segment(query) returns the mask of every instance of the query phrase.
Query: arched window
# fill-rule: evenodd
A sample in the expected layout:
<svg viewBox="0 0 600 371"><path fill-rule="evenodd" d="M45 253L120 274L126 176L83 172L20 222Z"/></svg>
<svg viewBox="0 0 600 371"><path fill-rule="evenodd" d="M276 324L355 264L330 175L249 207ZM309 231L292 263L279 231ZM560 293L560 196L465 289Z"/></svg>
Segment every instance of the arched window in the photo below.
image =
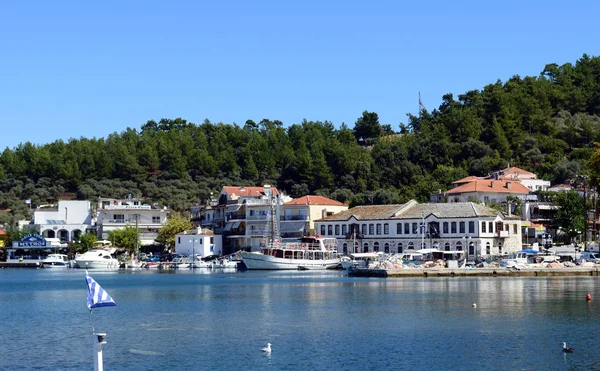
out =
<svg viewBox="0 0 600 371"><path fill-rule="evenodd" d="M403 244L400 242L397 247L398 247L398 253L402 253L403 251Z"/></svg>
<svg viewBox="0 0 600 371"><path fill-rule="evenodd" d="M348 248L348 244L346 243L344 243L343 246L343 253L346 254L348 253L347 248Z"/></svg>
<svg viewBox="0 0 600 371"><path fill-rule="evenodd" d="M374 242L374 252L378 252L379 250L379 242Z"/></svg>
<svg viewBox="0 0 600 371"><path fill-rule="evenodd" d="M390 253L390 244L386 242L384 245L384 253Z"/></svg>
<svg viewBox="0 0 600 371"><path fill-rule="evenodd" d="M456 251L462 251L463 249L463 247L461 242L457 242L456 245Z"/></svg>
<svg viewBox="0 0 600 371"><path fill-rule="evenodd" d="M335 230L335 234L336 236L340 234L339 231L340 233L340 227L339 225L335 225L335 229L333 230Z"/></svg>
<svg viewBox="0 0 600 371"><path fill-rule="evenodd" d="M326 228L325 225L321 225L321 233L319 234L324 235L325 235Z"/></svg>
<svg viewBox="0 0 600 371"><path fill-rule="evenodd" d="M368 243L364 243L363 248L363 252L367 252L369 251L369 247Z"/></svg>
<svg viewBox="0 0 600 371"><path fill-rule="evenodd" d="M414 251L414 244L411 240L408 244L408 249L413 249Z"/></svg>
<svg viewBox="0 0 600 371"><path fill-rule="evenodd" d="M470 242L469 245L469 255L475 255L475 246L474 242Z"/></svg>
<svg viewBox="0 0 600 371"><path fill-rule="evenodd" d="M444 248L445 251L450 251L450 243L448 242L446 242Z"/></svg>
<svg viewBox="0 0 600 371"><path fill-rule="evenodd" d="M486 255L491 255L491 247L489 242L487 242L486 245Z"/></svg>

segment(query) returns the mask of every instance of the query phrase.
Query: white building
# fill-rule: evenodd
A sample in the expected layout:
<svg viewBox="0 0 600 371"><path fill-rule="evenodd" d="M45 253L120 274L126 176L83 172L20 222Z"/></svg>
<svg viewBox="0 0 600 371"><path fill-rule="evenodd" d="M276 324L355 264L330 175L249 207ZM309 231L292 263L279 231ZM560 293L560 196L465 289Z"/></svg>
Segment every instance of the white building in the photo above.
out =
<svg viewBox="0 0 600 371"><path fill-rule="evenodd" d="M298 238L316 233L314 223L315 220L327 217L348 209L348 206L338 201L333 200L322 196L309 195L300 197L287 202L283 205L283 211L280 222L281 230L281 235L290 238L294 237Z"/></svg>
<svg viewBox="0 0 600 371"><path fill-rule="evenodd" d="M338 241L337 250L344 253L380 251L388 253L395 253L426 248L437 248L448 251L462 250L467 252L467 256L470 260L483 256L506 255L521 249L521 222L519 217L507 217L497 210L475 203L436 203L420 204L413 200L405 204L393 205L359 206L314 222L321 235L335 237Z"/></svg>
<svg viewBox="0 0 600 371"><path fill-rule="evenodd" d="M275 188L266 185L263 187L225 186L219 195L218 200L214 200L201 211L201 227L213 228L216 234L223 234L224 255L240 250L255 251L272 241L274 235L279 235L282 240L288 240L297 239L314 232L314 220L333 214L342 210L346 210L347 206L339 202L320 196L307 196L296 199L283 195Z"/></svg>
<svg viewBox="0 0 600 371"><path fill-rule="evenodd" d="M537 175L533 173L527 171L516 167L508 167L492 175L495 179L501 180L519 182L522 184L532 192L539 191L548 191L551 183L548 181L541 179L537 179Z"/></svg>
<svg viewBox="0 0 600 371"><path fill-rule="evenodd" d="M465 178L464 183L460 183L457 187L447 191L444 194L448 203L465 202L469 202L473 200L486 204L494 204L505 203L507 200L507 196L523 197L529 194L530 190L518 181L513 181L489 180L491 179L482 180L478 179L474 180L465 180L471 178Z"/></svg>
<svg viewBox="0 0 600 371"><path fill-rule="evenodd" d="M95 233L95 222L92 217L92 213L90 201L66 200L59 200L57 206L53 206L49 208L43 208L37 209L34 213L33 223L38 229L41 235L46 239L52 239L57 238L62 243L67 243L78 240L81 234L88 232Z"/></svg>
<svg viewBox="0 0 600 371"><path fill-rule="evenodd" d="M208 256L215 255L219 256L223 254L222 236L218 235L215 236L212 231L200 228L198 228L175 235L175 253L187 256L195 256L199 255L203 258Z"/></svg>
<svg viewBox="0 0 600 371"><path fill-rule="evenodd" d="M98 237L102 239L108 239L108 232L124 228L127 226L135 227L140 232L141 245L149 245L154 244L160 230L165 222L169 211L166 207L162 208L149 206L151 205L142 204L140 200L134 198L126 199L99 198L97 208L97 219Z"/></svg>

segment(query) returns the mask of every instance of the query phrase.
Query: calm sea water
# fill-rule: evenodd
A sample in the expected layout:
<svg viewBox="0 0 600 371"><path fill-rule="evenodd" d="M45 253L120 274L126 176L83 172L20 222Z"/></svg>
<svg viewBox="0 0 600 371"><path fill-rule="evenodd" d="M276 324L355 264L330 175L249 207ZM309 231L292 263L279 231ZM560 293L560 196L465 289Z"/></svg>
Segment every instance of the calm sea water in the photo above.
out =
<svg viewBox="0 0 600 371"><path fill-rule="evenodd" d="M117 307L98 308L89 313L86 304L85 272L81 270L0 269L0 369L93 370L93 348L92 327L107 334L107 343L104 347L104 366L106 370L492 370L600 370L600 279L589 277L516 278L409 278L399 279L351 278L340 272L270 272L254 271L207 274L202 270L169 272L139 271L89 272L117 302ZM272 342L272 356L264 355L259 349ZM577 350L565 355L561 350L563 341ZM589 304L584 298L590 292L593 299Z"/></svg>

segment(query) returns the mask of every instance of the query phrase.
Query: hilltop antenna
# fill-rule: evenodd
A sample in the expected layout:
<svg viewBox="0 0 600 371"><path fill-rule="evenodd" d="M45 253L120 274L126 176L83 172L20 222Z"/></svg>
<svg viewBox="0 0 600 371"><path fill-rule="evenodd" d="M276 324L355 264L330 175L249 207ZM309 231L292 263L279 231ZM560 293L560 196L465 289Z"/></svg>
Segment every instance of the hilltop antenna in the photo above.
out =
<svg viewBox="0 0 600 371"><path fill-rule="evenodd" d="M422 110L426 110L426 109L422 102L421 97L420 91L418 96L419 106L419 114Z"/></svg>

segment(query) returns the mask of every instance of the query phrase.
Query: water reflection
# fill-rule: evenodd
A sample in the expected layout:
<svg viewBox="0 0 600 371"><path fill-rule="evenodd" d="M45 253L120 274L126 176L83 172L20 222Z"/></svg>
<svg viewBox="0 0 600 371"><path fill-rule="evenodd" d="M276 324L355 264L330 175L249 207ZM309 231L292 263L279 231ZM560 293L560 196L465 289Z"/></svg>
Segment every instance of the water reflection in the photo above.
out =
<svg viewBox="0 0 600 371"><path fill-rule="evenodd" d="M340 369L597 369L596 345L600 340L598 319L600 304L600 280L592 277L499 278L495 277L378 279L348 277L339 272L204 272L193 270L164 273L147 271L91 273L117 302L117 307L98 309L90 316L85 305L86 291L82 272L0 272L0 280L6 283L0 293L0 301L5 318L0 339L0 369L30 368L46 358L47 369L81 368L90 364L90 318L96 327L109 333L105 369L195 369L199 367L221 369L321 369L325 364ZM563 340L577 349L565 357L561 350ZM268 342L275 344L272 357L259 351ZM12 355L35 350L35 356L24 359ZM39 347L40 332L52 345ZM592 294L592 302L584 300L587 293Z"/></svg>

